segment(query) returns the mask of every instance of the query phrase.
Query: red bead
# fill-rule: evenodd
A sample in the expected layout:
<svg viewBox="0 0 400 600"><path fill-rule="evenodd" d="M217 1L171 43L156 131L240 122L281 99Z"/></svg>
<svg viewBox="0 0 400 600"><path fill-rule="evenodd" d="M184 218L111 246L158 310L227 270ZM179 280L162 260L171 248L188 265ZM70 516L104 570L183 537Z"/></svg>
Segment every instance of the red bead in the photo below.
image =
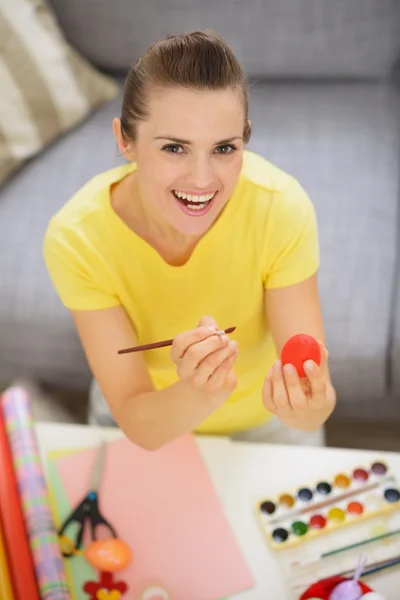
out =
<svg viewBox="0 0 400 600"><path fill-rule="evenodd" d="M290 363L296 368L300 377L307 377L302 364L308 360L312 360L319 366L321 362L321 352L318 342L313 337L306 334L296 334L289 339L282 348L281 355L281 361L283 365Z"/></svg>
<svg viewBox="0 0 400 600"><path fill-rule="evenodd" d="M325 527L326 523L326 519L321 515L314 515L310 520L309 524L311 528L316 529L321 529Z"/></svg>

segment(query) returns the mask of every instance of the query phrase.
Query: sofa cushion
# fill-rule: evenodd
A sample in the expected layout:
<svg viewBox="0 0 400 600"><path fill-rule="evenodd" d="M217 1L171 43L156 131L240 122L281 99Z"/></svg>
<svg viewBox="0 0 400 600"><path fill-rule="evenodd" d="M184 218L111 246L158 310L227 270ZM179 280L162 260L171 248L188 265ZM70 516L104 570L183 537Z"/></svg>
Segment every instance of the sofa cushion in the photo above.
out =
<svg viewBox="0 0 400 600"><path fill-rule="evenodd" d="M392 398L394 404L397 408L397 414L400 418L400 332L400 238L399 236L398 244L397 264L396 266L398 275L397 288L395 291L394 298L393 314L394 324L390 333L389 358L390 362L389 363L388 374L391 386ZM399 235L400 236L400 212L399 210L398 221Z"/></svg>
<svg viewBox="0 0 400 600"><path fill-rule="evenodd" d="M50 8L44 0L14 0L0 3L0 184L26 160L32 157L58 137L84 120L93 109L117 95L117 87L113 80L101 74L66 43Z"/></svg>
<svg viewBox="0 0 400 600"><path fill-rule="evenodd" d="M371 417L376 416L376 401L385 395L387 342L392 325L390 307L395 277L399 162L399 99L389 87L374 84L268 85L253 85L251 92L250 112L253 124L253 134L249 147L291 173L301 181L315 205L319 222L321 253L320 288L333 376L339 395L338 413L347 415ZM116 100L103 107L87 122L26 167L0 194L0 340L0 380L14 375L35 374L47 382L79 387L88 383L90 375L69 314L60 303L47 274L42 257L42 240L49 218L90 176L120 163L111 129L112 117L119 114L120 102Z"/></svg>
<svg viewBox="0 0 400 600"><path fill-rule="evenodd" d="M342 1L300 0L182 0L148 0L134 3L130 0L119 0L115 3L107 0L50 0L68 38L75 47L94 63L105 69L125 71L150 45L169 34L178 34L196 29L211 28L224 36L231 45L249 76L290 77L381 77L388 74L400 50L400 3L396 0L360 0Z"/></svg>
<svg viewBox="0 0 400 600"><path fill-rule="evenodd" d="M391 305L398 272L396 242L398 227L397 218L399 202L400 100L398 92L390 87L371 84L332 84L321 85L265 85L252 87L251 113L253 124L252 147L300 179L315 205L319 222L321 252L320 287L332 372L339 395L338 414L372 418L376 412L376 401L386 395L388 341L393 326ZM383 417L386 399L378 405Z"/></svg>
<svg viewBox="0 0 400 600"><path fill-rule="evenodd" d="M69 313L63 309L53 287L46 270L42 254L43 239L49 220L74 192L96 173L121 163L112 129L112 118L119 115L118 100L106 104L93 114L85 123L68 135L59 140L31 162L19 173L10 179L0 191L0 384L8 383L13 377L27 376L61 387L74 387L82 389L89 381L89 371Z"/></svg>

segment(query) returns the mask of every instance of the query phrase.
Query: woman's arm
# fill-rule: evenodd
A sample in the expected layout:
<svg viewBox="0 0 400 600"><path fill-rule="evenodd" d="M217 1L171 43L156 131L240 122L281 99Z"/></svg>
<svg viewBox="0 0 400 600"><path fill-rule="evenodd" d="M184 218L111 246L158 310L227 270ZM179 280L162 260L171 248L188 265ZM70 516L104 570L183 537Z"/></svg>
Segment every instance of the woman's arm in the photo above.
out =
<svg viewBox="0 0 400 600"><path fill-rule="evenodd" d="M216 323L209 317L203 318L197 329L178 335L170 354L175 354L178 363L181 355L186 354L184 364L178 364L178 372L181 367L182 377L178 382L160 391L156 390L149 374L142 352L119 355L118 349L138 345L135 332L123 307L119 306L100 310L71 312L93 375L97 381L118 425L133 442L147 449L156 449L193 429L214 411L229 394L233 385L231 369L237 353L225 338L211 334L208 327ZM202 374L204 379L215 383L213 388L202 389ZM202 365L196 366L199 360ZM213 376L208 378L207 373Z"/></svg>
<svg viewBox="0 0 400 600"><path fill-rule="evenodd" d="M302 384L296 372L287 372L279 362L271 370L264 385L263 392L264 403L268 409L275 413L284 423L291 427L307 430L315 430L325 422L334 409L336 398L329 372L326 353L320 368L314 364L312 371L307 373L309 385ZM322 352L325 353L325 338L318 291L317 274L300 283L276 289L265 289L265 304L268 321L276 346L279 356L285 342L292 336L299 333L307 333L322 343Z"/></svg>

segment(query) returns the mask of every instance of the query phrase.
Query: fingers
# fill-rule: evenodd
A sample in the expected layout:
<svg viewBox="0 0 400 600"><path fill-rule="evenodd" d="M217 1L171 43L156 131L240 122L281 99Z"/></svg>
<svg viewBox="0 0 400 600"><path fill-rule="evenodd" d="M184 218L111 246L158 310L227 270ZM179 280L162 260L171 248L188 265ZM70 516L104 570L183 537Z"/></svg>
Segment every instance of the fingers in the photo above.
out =
<svg viewBox="0 0 400 600"><path fill-rule="evenodd" d="M322 342L318 342L321 350L321 359L320 366L310 359L303 364L306 377L301 378L293 364L287 364L282 368L281 361L277 361L271 369L265 380L262 392L264 406L271 412L284 419L292 419L298 411L303 411L307 409L321 409L326 407L327 403L334 403L335 397L327 377L328 369L327 365L328 357L328 352ZM332 400L328 399L331 394Z"/></svg>
<svg viewBox="0 0 400 600"><path fill-rule="evenodd" d="M302 409L307 407L308 401L307 396L303 388L301 380L299 376L296 368L291 364L286 364L283 369L284 373L284 378L288 396L288 400L291 406L294 410Z"/></svg>
<svg viewBox="0 0 400 600"><path fill-rule="evenodd" d="M211 394L216 393L225 386L229 379L230 387L233 390L237 382L236 377L232 370L234 364L237 356L237 344L236 346L236 350L229 355L222 363L219 367L216 368L209 378L206 386L207 392Z"/></svg>
<svg viewBox="0 0 400 600"><path fill-rule="evenodd" d="M233 364L236 358L238 348L236 341L231 340L230 342L226 344L223 348L215 351L202 360L193 373L191 380L194 387L198 389L203 389L206 385L211 377L219 370L227 359L231 359ZM227 365L222 369L222 373L226 370L227 366ZM225 381L221 374L220 380ZM228 374L230 368L227 371Z"/></svg>
<svg viewBox="0 0 400 600"><path fill-rule="evenodd" d="M273 413L277 412L276 411L276 406L274 402L273 394L272 381L272 376L269 372L266 378L265 378L262 390L262 395L263 403L266 409L267 410Z"/></svg>
<svg viewBox="0 0 400 600"><path fill-rule="evenodd" d="M204 315L200 320L198 324L198 327L208 326L213 327L216 329L218 329L217 323L213 317L208 315Z"/></svg>
<svg viewBox="0 0 400 600"><path fill-rule="evenodd" d="M283 374L282 365L281 361L278 360L271 369L271 380L273 400L277 411L282 418L286 418L290 416L292 412L292 408L289 399Z"/></svg>
<svg viewBox="0 0 400 600"><path fill-rule="evenodd" d="M203 364L202 372L204 369L204 364L209 367L209 376L212 372L227 356L226 352L224 353L228 347L230 340L228 336L212 335L207 339L189 346L182 359L177 361L177 372L180 379L192 379L195 371L199 369ZM224 354L217 354L221 352Z"/></svg>
<svg viewBox="0 0 400 600"><path fill-rule="evenodd" d="M174 338L170 354L171 360L176 363L178 361L183 358L183 357L191 346L198 343L213 337L217 340L220 336L215 336L216 329L214 326L206 325L186 331L179 334Z"/></svg>
<svg viewBox="0 0 400 600"><path fill-rule="evenodd" d="M325 372L327 368L328 358L329 354L323 342L317 340L320 348L321 357L320 368L323 374Z"/></svg>
<svg viewBox="0 0 400 600"><path fill-rule="evenodd" d="M326 400L326 382L324 373L321 368L313 361L307 361L304 365L304 369L310 384L311 391L309 403L314 408L320 408L324 407Z"/></svg>

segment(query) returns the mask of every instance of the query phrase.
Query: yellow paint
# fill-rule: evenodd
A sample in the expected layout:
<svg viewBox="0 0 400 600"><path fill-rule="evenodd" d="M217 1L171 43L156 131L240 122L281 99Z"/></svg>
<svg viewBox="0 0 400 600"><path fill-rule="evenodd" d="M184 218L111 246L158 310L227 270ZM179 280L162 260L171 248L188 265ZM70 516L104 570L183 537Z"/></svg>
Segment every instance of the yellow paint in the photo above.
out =
<svg viewBox="0 0 400 600"><path fill-rule="evenodd" d="M339 508L332 508L328 513L328 520L333 521L341 522L345 520L345 514L343 510Z"/></svg>

